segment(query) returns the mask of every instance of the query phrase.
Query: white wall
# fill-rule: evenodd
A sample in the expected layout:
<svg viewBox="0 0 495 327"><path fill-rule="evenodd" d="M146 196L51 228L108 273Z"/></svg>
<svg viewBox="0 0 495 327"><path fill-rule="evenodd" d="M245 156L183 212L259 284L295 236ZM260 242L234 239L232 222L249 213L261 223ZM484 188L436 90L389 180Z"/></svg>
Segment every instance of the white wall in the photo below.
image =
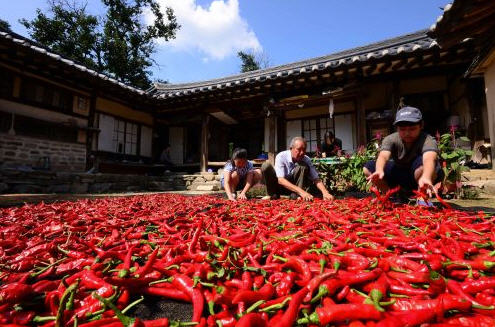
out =
<svg viewBox="0 0 495 327"><path fill-rule="evenodd" d="M98 151L105 151L116 152L116 150L113 146L113 137L114 125L115 119L111 116L99 113L99 123L98 127L100 131L98 135Z"/></svg>
<svg viewBox="0 0 495 327"><path fill-rule="evenodd" d="M344 114L342 115L338 115L334 116L335 124L335 136L342 141L342 147L345 152L353 152L356 147L355 144L355 139L354 135L355 135L354 127L352 121L353 114Z"/></svg>
<svg viewBox="0 0 495 327"><path fill-rule="evenodd" d="M184 127L169 127L169 142L171 147L170 153L172 162L176 164L183 164L184 140Z"/></svg>
<svg viewBox="0 0 495 327"><path fill-rule="evenodd" d="M289 148L292 138L297 136L301 136L301 120L290 120L292 121L287 121L286 126L287 133L286 134L286 140L287 148Z"/></svg>

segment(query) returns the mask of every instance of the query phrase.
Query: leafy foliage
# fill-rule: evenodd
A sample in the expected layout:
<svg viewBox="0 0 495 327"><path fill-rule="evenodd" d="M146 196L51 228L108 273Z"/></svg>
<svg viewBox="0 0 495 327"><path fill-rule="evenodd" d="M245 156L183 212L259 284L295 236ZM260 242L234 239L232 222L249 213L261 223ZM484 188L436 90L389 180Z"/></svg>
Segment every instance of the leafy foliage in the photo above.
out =
<svg viewBox="0 0 495 327"><path fill-rule="evenodd" d="M11 30L10 28L10 24L6 21L2 19L0 19L0 30L10 31Z"/></svg>
<svg viewBox="0 0 495 327"><path fill-rule="evenodd" d="M365 147L361 146L356 153L342 157L341 157L337 163L325 163L324 161L314 160L315 166L320 173L323 182L330 191L336 193L342 193L348 191L363 191L367 190L367 183L366 178L363 173L363 168L365 163L370 160L373 160L376 156L380 141L379 139L375 139Z"/></svg>
<svg viewBox="0 0 495 327"><path fill-rule="evenodd" d="M239 51L237 55L239 55L238 56L242 62L241 68L241 72L246 72L258 70L260 69L260 65L259 64L256 60L254 54L241 51Z"/></svg>
<svg viewBox="0 0 495 327"><path fill-rule="evenodd" d="M450 132L442 135L437 134L437 139L443 170L445 174L443 184L451 183L456 185L456 193L460 190L461 186L460 182L462 173L469 170L465 165L468 159L474 153L470 150L466 150L458 146L458 140L469 143L470 139L464 136L459 136L453 127Z"/></svg>
<svg viewBox="0 0 495 327"><path fill-rule="evenodd" d="M82 6L78 6L74 3L67 3L60 1L50 1L50 17L37 8L36 12L36 17L31 22L24 19L19 20L30 32L30 37L54 51L67 56L90 68L105 71L105 66L101 57L101 36L96 30L99 24L97 16L89 15L86 11L86 5Z"/></svg>
<svg viewBox="0 0 495 327"><path fill-rule="evenodd" d="M50 0L50 16L38 9L36 17L30 21L24 19L20 21L29 30L32 38L42 44L87 66L112 75L126 83L141 88L148 88L151 84L151 73L149 69L154 63L151 57L155 50L155 43L157 39L169 40L175 38L175 33L180 27L171 8L167 8L163 14L157 0L101 0L107 10L105 16L101 18L88 14L86 10L86 5L79 5L75 1L71 3L64 0ZM154 18L153 23L147 26L143 21L144 13L150 13Z"/></svg>

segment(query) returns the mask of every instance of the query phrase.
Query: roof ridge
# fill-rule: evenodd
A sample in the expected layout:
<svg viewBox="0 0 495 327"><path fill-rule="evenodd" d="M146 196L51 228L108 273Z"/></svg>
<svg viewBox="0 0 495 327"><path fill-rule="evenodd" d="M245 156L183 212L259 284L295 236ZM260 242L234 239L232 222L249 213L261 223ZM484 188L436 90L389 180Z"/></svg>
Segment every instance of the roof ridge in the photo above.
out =
<svg viewBox="0 0 495 327"><path fill-rule="evenodd" d="M113 75L90 68L84 64L72 58L65 55L61 54L38 42L21 35L10 30L1 29L0 32L0 37L7 39L12 38L14 42L30 48L35 51L39 53L44 53L50 56L54 59L65 62L67 64L72 66L81 71L85 71L102 79L107 80L111 82L120 86L138 93L141 94L147 93L141 89L127 84L114 76ZM22 44L21 42L24 42L28 44Z"/></svg>
<svg viewBox="0 0 495 327"><path fill-rule="evenodd" d="M153 91L160 90L164 91L197 86L208 86L237 79L253 77L286 69L295 69L310 65L314 65L331 60L338 60L347 57L351 55L356 56L375 51L421 40L432 39L426 34L429 29L423 29L418 31L378 41L352 48L335 52L325 55L306 59L285 64L257 70L249 72L231 75L214 79L181 83L169 83L165 84L159 83L154 83L155 87Z"/></svg>

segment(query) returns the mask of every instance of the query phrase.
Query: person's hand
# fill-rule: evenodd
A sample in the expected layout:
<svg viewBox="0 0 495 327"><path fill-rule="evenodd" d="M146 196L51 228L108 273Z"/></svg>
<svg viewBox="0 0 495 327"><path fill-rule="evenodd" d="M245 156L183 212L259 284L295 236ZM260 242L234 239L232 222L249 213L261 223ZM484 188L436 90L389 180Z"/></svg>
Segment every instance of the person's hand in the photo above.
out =
<svg viewBox="0 0 495 327"><path fill-rule="evenodd" d="M241 200L247 200L246 194L243 192L242 192L238 195L238 199Z"/></svg>
<svg viewBox="0 0 495 327"><path fill-rule="evenodd" d="M384 172L382 171L376 171L370 175L366 178L369 184L371 183L376 184L377 181L383 180L384 176Z"/></svg>
<svg viewBox="0 0 495 327"><path fill-rule="evenodd" d="M309 193L304 191L299 194L301 198L305 201L313 201L314 196Z"/></svg>
<svg viewBox="0 0 495 327"><path fill-rule="evenodd" d="M424 192L430 199L432 196L437 194L437 189L434 187L432 182L431 179L427 178L428 177L421 176L418 181L418 188L420 192Z"/></svg>
<svg viewBox="0 0 495 327"><path fill-rule="evenodd" d="M236 199L233 194L227 194L228 200L232 201L236 201Z"/></svg>
<svg viewBox="0 0 495 327"><path fill-rule="evenodd" d="M334 200L334 196L327 192L325 193L323 193L323 200L327 200L331 201Z"/></svg>

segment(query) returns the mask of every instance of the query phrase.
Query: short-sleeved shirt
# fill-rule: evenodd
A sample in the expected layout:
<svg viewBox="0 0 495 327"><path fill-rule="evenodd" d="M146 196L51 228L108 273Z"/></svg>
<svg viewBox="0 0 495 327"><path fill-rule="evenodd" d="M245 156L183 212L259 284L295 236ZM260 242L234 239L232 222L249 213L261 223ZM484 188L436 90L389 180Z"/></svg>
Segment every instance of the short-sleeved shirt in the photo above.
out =
<svg viewBox="0 0 495 327"><path fill-rule="evenodd" d="M275 159L275 170L277 177L282 178L280 177L286 178L292 175L293 171L297 164L293 161L290 150L280 152ZM305 163L309 168L309 178L313 181L319 178L318 173L312 163L310 158L305 155L300 161Z"/></svg>
<svg viewBox="0 0 495 327"><path fill-rule="evenodd" d="M238 174L240 179L244 179L249 171L254 169L252 162L248 161L247 161L245 166L243 167L236 167L230 159L225 165L223 169L224 169L224 171L230 172L237 171L237 175ZM224 178L223 173L221 178L222 182Z"/></svg>
<svg viewBox="0 0 495 327"><path fill-rule="evenodd" d="M380 147L380 151L386 150L391 152L391 157L397 165L405 167L411 165L416 158L426 152L433 151L438 153L438 147L435 139L430 135L422 131L415 143L414 142L408 150L397 132L393 133L384 138Z"/></svg>

